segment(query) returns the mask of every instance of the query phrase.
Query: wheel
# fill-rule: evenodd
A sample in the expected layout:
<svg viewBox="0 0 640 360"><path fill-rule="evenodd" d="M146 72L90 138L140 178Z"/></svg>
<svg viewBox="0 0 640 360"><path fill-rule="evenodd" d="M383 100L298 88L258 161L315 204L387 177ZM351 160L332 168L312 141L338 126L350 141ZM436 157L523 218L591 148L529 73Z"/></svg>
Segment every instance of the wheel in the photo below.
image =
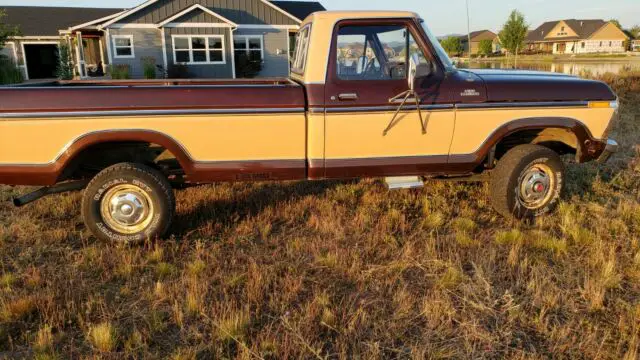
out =
<svg viewBox="0 0 640 360"><path fill-rule="evenodd" d="M520 145L508 151L500 160L491 175L490 184L490 191L491 201L495 210L505 217L514 217L518 219L530 219L547 214L555 210L563 191L564 185L563 181L565 168L561 159L557 153L550 149L539 145Z"/></svg>
<svg viewBox="0 0 640 360"><path fill-rule="evenodd" d="M86 225L94 235L100 239L114 242L135 243L149 239L163 236L169 228L175 209L175 198L171 187L165 176L157 170L144 165L132 163L122 163L114 165L103 170L94 177L85 190L82 202L82 214Z"/></svg>

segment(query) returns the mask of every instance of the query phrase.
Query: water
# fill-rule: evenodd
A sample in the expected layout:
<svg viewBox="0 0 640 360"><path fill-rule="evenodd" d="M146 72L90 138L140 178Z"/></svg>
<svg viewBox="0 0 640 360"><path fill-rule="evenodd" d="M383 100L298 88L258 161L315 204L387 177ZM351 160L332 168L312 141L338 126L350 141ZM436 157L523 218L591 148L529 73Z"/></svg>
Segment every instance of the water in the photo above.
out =
<svg viewBox="0 0 640 360"><path fill-rule="evenodd" d="M627 61L622 60L608 61L568 62L542 62L544 61L530 62L524 61L518 62L517 69L543 71L561 73L578 76L588 74L595 76L611 73L618 74L625 71L634 70L640 71L640 59L632 59ZM512 69L514 64L503 61L483 61L479 62L475 62L459 64L458 68L495 69Z"/></svg>

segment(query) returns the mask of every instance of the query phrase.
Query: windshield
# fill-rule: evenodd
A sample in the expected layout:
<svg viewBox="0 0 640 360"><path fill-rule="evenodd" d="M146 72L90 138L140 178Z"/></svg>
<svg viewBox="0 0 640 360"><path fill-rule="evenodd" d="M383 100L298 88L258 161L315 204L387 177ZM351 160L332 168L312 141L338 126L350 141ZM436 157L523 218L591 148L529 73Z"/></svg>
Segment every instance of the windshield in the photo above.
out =
<svg viewBox="0 0 640 360"><path fill-rule="evenodd" d="M422 26L424 31L436 52L438 57L439 57L445 67L446 71L452 71L456 69L448 55L441 45L438 39L434 36L426 25L424 20L420 20Z"/></svg>

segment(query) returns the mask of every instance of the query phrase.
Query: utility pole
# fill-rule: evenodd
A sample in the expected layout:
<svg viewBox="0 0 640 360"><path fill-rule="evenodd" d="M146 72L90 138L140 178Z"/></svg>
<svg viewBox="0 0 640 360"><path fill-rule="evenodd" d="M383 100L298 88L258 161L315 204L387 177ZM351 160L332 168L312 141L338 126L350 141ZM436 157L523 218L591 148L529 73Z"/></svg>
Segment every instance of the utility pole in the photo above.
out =
<svg viewBox="0 0 640 360"><path fill-rule="evenodd" d="M470 21L469 1L470 0L466 0L467 13L467 17L468 37L468 51L469 61L471 61L471 40Z"/></svg>

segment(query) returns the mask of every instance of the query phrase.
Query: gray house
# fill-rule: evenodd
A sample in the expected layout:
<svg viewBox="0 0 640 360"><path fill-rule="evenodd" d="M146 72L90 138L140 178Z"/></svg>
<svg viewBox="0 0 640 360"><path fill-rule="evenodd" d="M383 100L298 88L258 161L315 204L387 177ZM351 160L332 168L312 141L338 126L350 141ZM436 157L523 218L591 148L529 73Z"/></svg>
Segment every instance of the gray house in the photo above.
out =
<svg viewBox="0 0 640 360"><path fill-rule="evenodd" d="M192 77L225 78L241 77L246 72L235 67L243 65L238 59L248 59L262 64L257 77L287 76L294 38L303 19L315 11L321 11L325 9L318 2L296 1L238 0L150 0L129 10L103 9L107 14L97 18L60 29L59 33L43 39L51 46L55 43L55 35L72 48L77 75L83 79L93 73L101 64L105 71L109 66L127 69L132 78L143 78L145 64L152 64L167 70L178 67L187 71ZM7 10L9 23L16 23L11 14L27 7L11 7ZM16 54L16 62L23 66L26 61ZM32 14L37 13L33 7L22 12Z"/></svg>

